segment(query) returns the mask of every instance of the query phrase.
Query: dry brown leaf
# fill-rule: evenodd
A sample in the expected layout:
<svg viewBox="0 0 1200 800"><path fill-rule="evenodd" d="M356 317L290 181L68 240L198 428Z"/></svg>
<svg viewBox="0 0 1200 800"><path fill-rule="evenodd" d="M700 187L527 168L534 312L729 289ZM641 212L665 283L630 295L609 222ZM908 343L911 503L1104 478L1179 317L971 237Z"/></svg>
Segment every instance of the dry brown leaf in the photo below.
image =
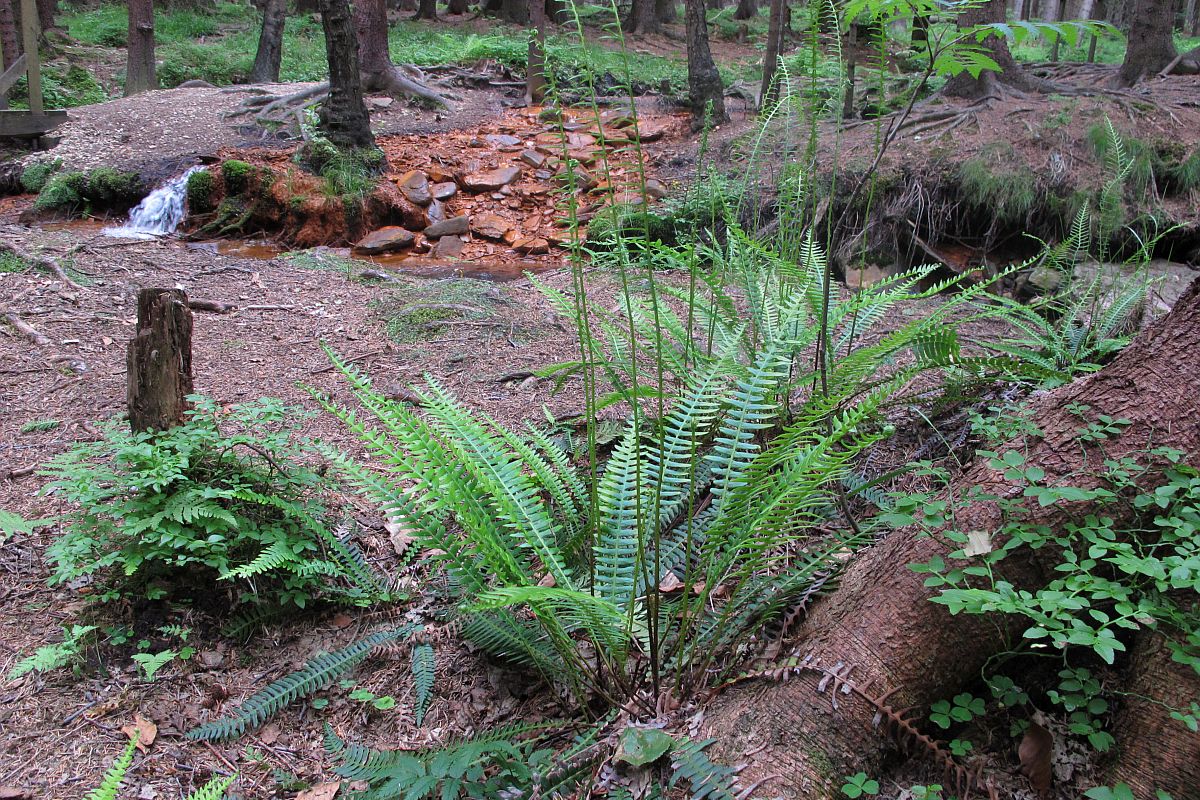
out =
<svg viewBox="0 0 1200 800"><path fill-rule="evenodd" d="M1032 720L1020 744L1018 753L1021 766L1021 772L1028 778L1040 797L1047 798L1051 795L1053 736L1043 727Z"/></svg>
<svg viewBox="0 0 1200 800"><path fill-rule="evenodd" d="M672 572L667 572L663 579L661 580L658 588L660 592L667 593L676 591L684 587L684 583Z"/></svg>
<svg viewBox="0 0 1200 800"><path fill-rule="evenodd" d="M348 627L353 623L353 619L348 615L344 613L339 613L330 620L333 627L340 630Z"/></svg>
<svg viewBox="0 0 1200 800"><path fill-rule="evenodd" d="M136 737L138 741L137 748L144 753L154 742L158 732L157 724L135 713L134 724L124 726L120 729L131 739Z"/></svg>
<svg viewBox="0 0 1200 800"><path fill-rule="evenodd" d="M263 727L258 734L258 738L262 744L269 746L275 743L279 739L280 731L278 725L272 723Z"/></svg>
<svg viewBox="0 0 1200 800"><path fill-rule="evenodd" d="M546 588L547 587L552 587L556 586L556 581L553 575L548 573L538 581L538 586Z"/></svg>
<svg viewBox="0 0 1200 800"><path fill-rule="evenodd" d="M340 787L340 781L318 783L309 789L299 792L294 800L332 800L336 795Z"/></svg>

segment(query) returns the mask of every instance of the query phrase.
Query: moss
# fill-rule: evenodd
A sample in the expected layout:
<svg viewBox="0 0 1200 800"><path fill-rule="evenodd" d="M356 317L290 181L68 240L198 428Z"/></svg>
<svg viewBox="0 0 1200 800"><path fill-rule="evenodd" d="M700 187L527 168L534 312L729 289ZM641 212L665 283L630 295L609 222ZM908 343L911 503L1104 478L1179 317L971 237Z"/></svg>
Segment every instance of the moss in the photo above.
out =
<svg viewBox="0 0 1200 800"><path fill-rule="evenodd" d="M997 164L1011 163L1012 156L998 158L997 148L989 148L978 156L963 163L958 169L958 178L961 194L966 202L987 213L999 225L1024 225L1037 200L1037 178L1027 167L1009 168L996 168Z"/></svg>
<svg viewBox="0 0 1200 800"><path fill-rule="evenodd" d="M61 168L62 162L61 158L50 161L35 162L26 166L21 176L21 184L26 192L39 193L45 186L50 177Z"/></svg>
<svg viewBox="0 0 1200 800"><path fill-rule="evenodd" d="M239 194L245 191L248 186L255 167L244 161L231 159L221 163L222 175L227 193L231 195Z"/></svg>
<svg viewBox="0 0 1200 800"><path fill-rule="evenodd" d="M133 172L123 172L107 167L91 170L87 176L87 186L84 196L93 204L107 207L128 206L136 204L141 198L143 194L140 176Z"/></svg>
<svg viewBox="0 0 1200 800"><path fill-rule="evenodd" d="M213 209L213 202L215 181L211 172L207 170L199 170L189 175L186 187L186 197L189 210L193 213L207 213Z"/></svg>
<svg viewBox="0 0 1200 800"><path fill-rule="evenodd" d="M86 174L77 170L54 175L45 183L34 204L34 208L39 211L50 211L67 214L77 213L85 208L87 204L86 198L88 182Z"/></svg>
<svg viewBox="0 0 1200 800"><path fill-rule="evenodd" d="M31 265L20 257L9 251L0 252L0 273L20 273L26 271Z"/></svg>

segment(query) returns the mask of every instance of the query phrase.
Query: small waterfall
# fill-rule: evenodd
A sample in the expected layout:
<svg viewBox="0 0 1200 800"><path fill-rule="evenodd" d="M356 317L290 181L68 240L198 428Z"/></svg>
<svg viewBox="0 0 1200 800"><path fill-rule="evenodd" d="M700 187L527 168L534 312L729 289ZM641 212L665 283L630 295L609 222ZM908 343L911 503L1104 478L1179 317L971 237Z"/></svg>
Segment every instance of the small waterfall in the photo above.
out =
<svg viewBox="0 0 1200 800"><path fill-rule="evenodd" d="M173 233L182 221L185 214L184 204L188 177L203 167L195 166L155 189L130 211L128 222L124 225L105 229L107 236L148 239Z"/></svg>

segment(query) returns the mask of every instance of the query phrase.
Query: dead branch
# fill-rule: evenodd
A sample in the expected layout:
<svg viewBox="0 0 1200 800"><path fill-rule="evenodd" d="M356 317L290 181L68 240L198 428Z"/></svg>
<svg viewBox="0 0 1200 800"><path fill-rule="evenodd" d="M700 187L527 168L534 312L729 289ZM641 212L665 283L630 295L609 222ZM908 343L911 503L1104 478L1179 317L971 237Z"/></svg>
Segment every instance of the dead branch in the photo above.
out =
<svg viewBox="0 0 1200 800"><path fill-rule="evenodd" d="M51 339L38 331L26 322L14 311L7 311L3 313L4 319L15 329L37 346L45 346L51 344Z"/></svg>
<svg viewBox="0 0 1200 800"><path fill-rule="evenodd" d="M192 311L206 311L216 313L228 313L237 309L236 305L211 300L195 299L189 299L188 306Z"/></svg>
<svg viewBox="0 0 1200 800"><path fill-rule="evenodd" d="M0 252L7 252L41 270L50 274L60 281L75 288L81 288L79 284L70 278L58 262L48 257L32 254L21 247L11 242L0 240Z"/></svg>

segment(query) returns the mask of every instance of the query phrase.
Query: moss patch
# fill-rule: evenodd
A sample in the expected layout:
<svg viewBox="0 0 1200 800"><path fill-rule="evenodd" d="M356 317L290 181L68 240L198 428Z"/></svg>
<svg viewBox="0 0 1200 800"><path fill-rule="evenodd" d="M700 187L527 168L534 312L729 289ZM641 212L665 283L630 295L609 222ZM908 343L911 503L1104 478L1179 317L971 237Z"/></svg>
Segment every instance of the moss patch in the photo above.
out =
<svg viewBox="0 0 1200 800"><path fill-rule="evenodd" d="M133 172L123 172L107 167L101 167L86 173L79 171L61 172L50 175L45 181L34 204L36 211L70 216L83 215L98 211L124 210L136 204L142 198L143 190L140 176Z"/></svg>
<svg viewBox="0 0 1200 800"><path fill-rule="evenodd" d="M244 161L233 159L229 159L222 163L221 167L223 180L227 194L234 195L244 192L248 187L255 168L250 164Z"/></svg>
<svg viewBox="0 0 1200 800"><path fill-rule="evenodd" d="M186 199L189 210L194 213L207 213L213 209L215 181L211 172L207 170L199 170L189 175L186 187Z"/></svg>

